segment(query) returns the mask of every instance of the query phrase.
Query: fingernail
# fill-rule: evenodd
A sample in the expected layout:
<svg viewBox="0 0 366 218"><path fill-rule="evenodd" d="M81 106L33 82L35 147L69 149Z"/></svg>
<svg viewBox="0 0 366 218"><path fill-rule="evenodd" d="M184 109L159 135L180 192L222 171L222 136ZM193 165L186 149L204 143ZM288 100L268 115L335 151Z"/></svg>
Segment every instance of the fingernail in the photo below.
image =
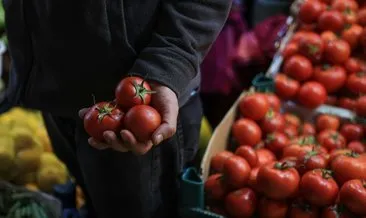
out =
<svg viewBox="0 0 366 218"><path fill-rule="evenodd" d="M161 134L157 136L156 135L155 141L155 145L156 145L160 144L163 140L163 136Z"/></svg>

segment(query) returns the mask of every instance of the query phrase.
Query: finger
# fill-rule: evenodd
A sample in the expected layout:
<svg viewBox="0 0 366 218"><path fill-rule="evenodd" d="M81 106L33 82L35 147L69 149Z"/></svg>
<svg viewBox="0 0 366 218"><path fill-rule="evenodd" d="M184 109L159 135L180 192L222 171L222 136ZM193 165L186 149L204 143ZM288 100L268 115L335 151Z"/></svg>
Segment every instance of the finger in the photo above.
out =
<svg viewBox="0 0 366 218"><path fill-rule="evenodd" d="M162 123L154 133L152 137L153 144L156 145L160 144L163 141L171 137L175 134L176 130L176 127L167 123Z"/></svg>
<svg viewBox="0 0 366 218"><path fill-rule="evenodd" d="M110 147L108 146L110 145L108 145L104 143L99 142L93 138L89 138L88 141L89 144L94 148L100 150L104 150Z"/></svg>
<svg viewBox="0 0 366 218"><path fill-rule="evenodd" d="M152 138L154 145L158 145L159 144L164 140L165 140L171 137L175 134L176 130L178 113L179 107L178 109L178 104L175 102L166 102L166 103L161 109L162 119L162 123L159 128L155 131L152 137Z"/></svg>
<svg viewBox="0 0 366 218"><path fill-rule="evenodd" d="M143 155L147 153L152 147L153 145L152 141L149 141L145 143L138 142L134 136L130 131L126 130L122 130L121 132L121 136L125 144L128 144L129 149L133 152L138 155Z"/></svg>
<svg viewBox="0 0 366 218"><path fill-rule="evenodd" d="M91 108L84 108L78 111L80 112L78 114L81 119L85 119L84 118L86 114L89 110Z"/></svg>
<svg viewBox="0 0 366 218"><path fill-rule="evenodd" d="M122 152L128 152L129 150L124 145L121 140L118 139L116 135L113 131L105 131L103 134L104 137L109 146L113 149Z"/></svg>

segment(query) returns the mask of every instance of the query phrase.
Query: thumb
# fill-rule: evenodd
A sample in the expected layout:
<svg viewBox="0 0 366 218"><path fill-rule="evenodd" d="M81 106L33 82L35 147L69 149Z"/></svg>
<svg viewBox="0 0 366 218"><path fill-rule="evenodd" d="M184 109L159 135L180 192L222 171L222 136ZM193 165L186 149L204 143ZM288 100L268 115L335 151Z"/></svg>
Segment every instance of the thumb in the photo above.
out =
<svg viewBox="0 0 366 218"><path fill-rule="evenodd" d="M160 144L163 141L171 137L175 134L177 125L178 109L179 111L178 105L167 102L164 106L160 108L160 112L162 116L162 123L154 133L152 137L153 144L156 145Z"/></svg>
<svg viewBox="0 0 366 218"><path fill-rule="evenodd" d="M80 112L78 114L81 119L85 119L84 118L86 114L89 110L91 108L84 108L78 111Z"/></svg>

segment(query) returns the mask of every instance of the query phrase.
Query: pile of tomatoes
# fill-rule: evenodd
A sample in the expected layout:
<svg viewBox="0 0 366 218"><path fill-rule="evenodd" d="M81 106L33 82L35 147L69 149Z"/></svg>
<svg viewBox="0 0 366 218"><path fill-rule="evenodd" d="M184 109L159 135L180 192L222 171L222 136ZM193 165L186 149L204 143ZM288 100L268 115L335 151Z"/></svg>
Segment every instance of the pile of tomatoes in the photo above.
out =
<svg viewBox="0 0 366 218"><path fill-rule="evenodd" d="M140 77L131 76L123 79L121 81L118 85L115 91L115 100L111 102L103 102L97 103L92 107L88 111L84 118L84 127L87 133L96 140L100 142L105 142L104 131L114 131L118 137L121 129L126 129L132 132L138 141L142 142L146 142L151 139L153 132L158 128L161 123L161 117L157 110L150 106L149 105L151 101L151 95L154 93L151 89L150 84Z"/></svg>
<svg viewBox="0 0 366 218"><path fill-rule="evenodd" d="M275 79L276 92L281 98L295 100L299 103L309 108L315 108L322 104L336 105L351 110L355 111L361 116L366 116L366 66L366 5L358 3L356 0L305 0L300 7L298 15L299 27L282 52L284 58L284 62L280 72Z"/></svg>
<svg viewBox="0 0 366 218"><path fill-rule="evenodd" d="M223 151L214 155L210 161L210 175L205 183L205 190L208 207L215 213L234 218L258 217L265 218L335 218L366 217L366 146L365 142L366 126L341 119L335 115L325 114L319 114L310 121L305 121L298 115L281 112L281 101L275 94L254 92L248 92L240 100L238 106L239 116L232 126L232 143L238 145L230 151Z"/></svg>

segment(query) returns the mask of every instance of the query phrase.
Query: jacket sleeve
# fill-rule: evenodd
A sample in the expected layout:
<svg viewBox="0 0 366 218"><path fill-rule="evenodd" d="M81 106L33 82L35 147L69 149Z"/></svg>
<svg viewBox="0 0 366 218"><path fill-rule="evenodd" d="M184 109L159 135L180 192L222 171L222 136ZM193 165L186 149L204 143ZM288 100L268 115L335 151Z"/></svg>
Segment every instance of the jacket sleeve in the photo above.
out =
<svg viewBox="0 0 366 218"><path fill-rule="evenodd" d="M130 72L132 74L144 76L147 75L148 79L158 82L169 87L179 96L191 80L196 77L199 72L200 65L205 55L221 30L227 18L231 5L231 0L162 0L162 6L155 30L150 43L142 51L139 55Z"/></svg>

